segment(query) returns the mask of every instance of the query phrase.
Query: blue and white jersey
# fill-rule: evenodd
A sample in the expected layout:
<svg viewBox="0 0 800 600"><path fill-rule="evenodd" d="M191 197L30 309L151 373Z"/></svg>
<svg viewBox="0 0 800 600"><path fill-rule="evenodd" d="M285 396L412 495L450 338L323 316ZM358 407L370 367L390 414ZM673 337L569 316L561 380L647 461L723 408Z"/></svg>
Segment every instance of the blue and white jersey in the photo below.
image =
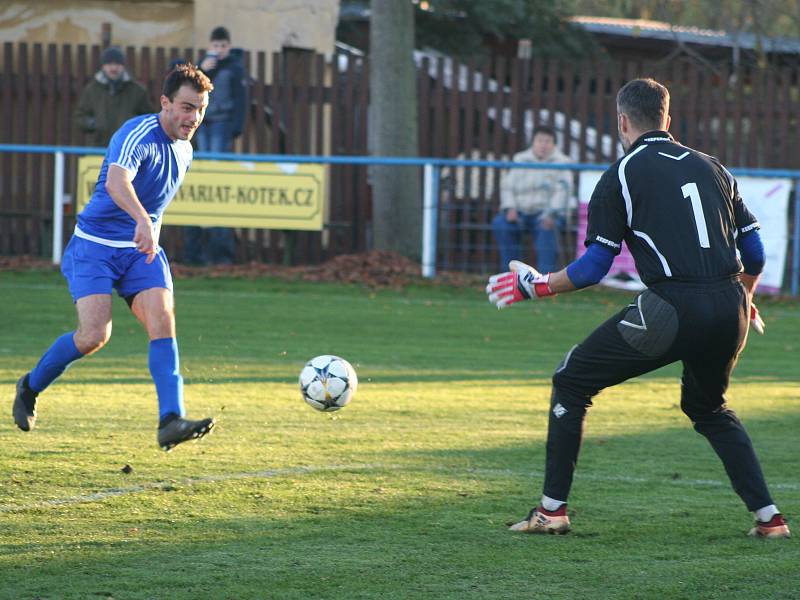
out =
<svg viewBox="0 0 800 600"><path fill-rule="evenodd" d="M149 215L155 228L159 227L162 214L176 193L192 161L193 150L189 140L172 140L160 126L158 113L131 118L114 134L109 144L93 194L85 209L78 215L76 233L80 237L111 246L122 247L136 247L132 242L135 230L135 220L117 205L106 190L106 182L109 165L117 165L128 171L134 189L141 203Z"/></svg>

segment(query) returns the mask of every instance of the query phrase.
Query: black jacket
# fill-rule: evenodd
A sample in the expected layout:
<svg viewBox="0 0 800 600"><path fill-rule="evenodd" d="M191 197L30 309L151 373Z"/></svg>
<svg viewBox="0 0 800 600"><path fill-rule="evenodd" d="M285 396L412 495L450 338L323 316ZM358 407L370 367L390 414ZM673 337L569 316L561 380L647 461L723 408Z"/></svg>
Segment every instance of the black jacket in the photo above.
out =
<svg viewBox="0 0 800 600"><path fill-rule="evenodd" d="M236 48L231 50L226 58L218 61L214 69L206 71L214 86L214 90L209 94L209 105L205 115L205 121L210 122L230 121L232 135L237 138L242 132L246 107L246 76L243 65L243 50Z"/></svg>

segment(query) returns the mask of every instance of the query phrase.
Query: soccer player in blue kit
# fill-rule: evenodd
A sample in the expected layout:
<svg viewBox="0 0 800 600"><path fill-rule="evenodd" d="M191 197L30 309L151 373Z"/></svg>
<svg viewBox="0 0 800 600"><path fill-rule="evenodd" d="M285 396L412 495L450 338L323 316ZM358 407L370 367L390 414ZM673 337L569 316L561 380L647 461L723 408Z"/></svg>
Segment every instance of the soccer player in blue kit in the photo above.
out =
<svg viewBox="0 0 800 600"><path fill-rule="evenodd" d="M15 423L24 431L30 431L35 425L37 397L75 361L96 352L108 342L112 329L112 288L125 299L149 336L149 367L157 392L159 408L158 445L166 451L185 441L202 437L214 427L214 419L189 420L184 417L183 380L180 374L174 310L173 283L167 258L158 241L162 215L178 189L191 163L193 152L190 140L203 119L212 85L207 76L192 64L180 64L168 73L163 84L160 113L138 116L128 121L112 136L91 201L78 216L74 234L63 254L62 269L77 309L79 328L56 339L34 368L18 380L12 412Z"/></svg>

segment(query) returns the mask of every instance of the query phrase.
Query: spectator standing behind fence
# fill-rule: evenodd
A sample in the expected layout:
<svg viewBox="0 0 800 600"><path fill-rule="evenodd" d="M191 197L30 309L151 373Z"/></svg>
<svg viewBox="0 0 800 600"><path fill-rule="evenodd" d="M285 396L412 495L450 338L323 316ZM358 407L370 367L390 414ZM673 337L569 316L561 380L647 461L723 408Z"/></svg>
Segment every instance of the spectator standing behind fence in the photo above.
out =
<svg viewBox="0 0 800 600"><path fill-rule="evenodd" d="M242 132L246 107L246 76L242 62L243 50L231 47L230 32L220 25L211 31L209 45L205 56L199 65L201 69L212 81L214 89L204 121L197 133L197 149L202 152L232 152L233 142ZM216 227L206 228L188 226L185 230L185 257L187 262L195 264L232 264L235 253L234 231L230 228ZM203 240L207 232L207 240Z"/></svg>
<svg viewBox="0 0 800 600"><path fill-rule="evenodd" d="M111 137L128 119L140 115L152 113L153 107L147 95L145 88L134 80L126 69L125 55L119 47L110 47L105 49L101 55L101 67L82 91L75 114L76 124L81 131L91 135L89 144L99 147L106 147Z"/></svg>
<svg viewBox="0 0 800 600"><path fill-rule="evenodd" d="M527 231L533 236L537 270L548 272L558 267L559 237L566 224L567 212L570 208L573 186L573 175L571 171L516 168L511 168L501 176L500 193L500 211L491 224L498 247L500 262L504 269L510 260L522 259L521 240L523 232ZM513 162L541 163L566 163L570 160L556 148L556 135L554 129L541 125L534 130L531 148L514 155Z"/></svg>

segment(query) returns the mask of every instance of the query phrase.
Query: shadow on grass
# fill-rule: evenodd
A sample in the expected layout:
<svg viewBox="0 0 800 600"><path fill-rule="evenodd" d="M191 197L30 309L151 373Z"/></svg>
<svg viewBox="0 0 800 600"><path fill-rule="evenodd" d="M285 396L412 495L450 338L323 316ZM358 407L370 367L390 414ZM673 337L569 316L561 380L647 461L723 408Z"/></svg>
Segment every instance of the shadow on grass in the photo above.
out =
<svg viewBox="0 0 800 600"><path fill-rule="evenodd" d="M750 519L726 481L722 467L705 440L691 430L687 420L686 427L669 427L645 433L587 436L574 489L573 533L564 537L531 537L507 533L506 522L523 516L541 486L542 443L429 450L392 450L379 457L397 468L294 475L281 482L283 493L261 480L198 483L142 494L139 502L119 498L104 500L99 523L95 503L72 507L58 521L62 508L36 509L33 532L19 519L6 521L3 538L19 540L0 545L0 598L318 598L333 599L370 598L791 598L800 583L800 547L790 541L765 542L744 537ZM769 480L794 485L775 493L779 503L800 511L800 484L794 479L794 432L800 424L800 413L790 410L776 427L775 419L747 419L757 447L773 433L767 451L761 453ZM172 497L173 507L161 513L143 506L159 495ZM88 534L52 540L67 526L79 532L84 525ZM782 577L752 577L766 565Z"/></svg>
<svg viewBox="0 0 800 600"><path fill-rule="evenodd" d="M550 386L552 373L544 370L518 371L453 371L449 373L426 373L417 371L386 373L382 369L376 373L367 369L359 370L359 383L363 390L364 385L435 383L452 384L460 382L513 382L528 386ZM294 385L297 383L297 375L285 375L204 375L193 370L184 373L184 382L189 386L196 384L200 385L255 384L264 383ZM54 390L63 386L112 384L117 385L152 385L152 379L144 369L141 376L100 376L85 372L79 378L71 379L67 376L61 378L49 389ZM734 376L730 385L752 383L762 383L766 385L781 385L800 381L800 374L792 377L775 377L759 375ZM680 376L679 366L672 365L656 372L629 381L664 380L665 377L676 378ZM15 386L19 377L15 375L11 377L0 378L0 385ZM675 383L675 388L678 395L679 384Z"/></svg>

